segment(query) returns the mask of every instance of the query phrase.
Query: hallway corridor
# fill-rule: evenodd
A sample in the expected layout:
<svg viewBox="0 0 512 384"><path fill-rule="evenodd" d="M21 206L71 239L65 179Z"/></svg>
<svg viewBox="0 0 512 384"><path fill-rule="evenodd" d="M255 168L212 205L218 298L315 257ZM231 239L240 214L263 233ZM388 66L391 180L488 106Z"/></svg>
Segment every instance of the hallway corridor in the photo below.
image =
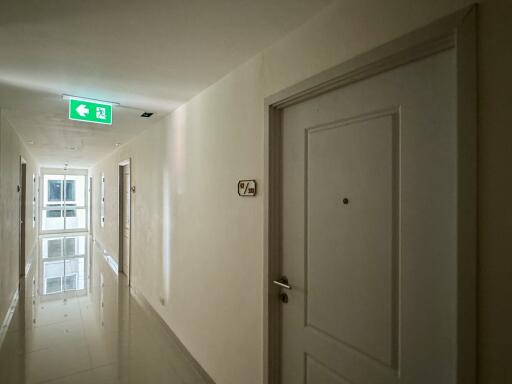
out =
<svg viewBox="0 0 512 384"><path fill-rule="evenodd" d="M30 1L0 0L0 384L512 384L512 176L512 115L508 106L512 99L512 0L192 0Z"/></svg>
<svg viewBox="0 0 512 384"><path fill-rule="evenodd" d="M0 330L0 384L40 383L65 384L161 383L184 384L195 384L206 383L176 339L161 323L158 317L134 296L130 294L124 275L115 273L110 260L88 236L83 234L65 234L40 237L37 261L30 269L8 328Z"/></svg>

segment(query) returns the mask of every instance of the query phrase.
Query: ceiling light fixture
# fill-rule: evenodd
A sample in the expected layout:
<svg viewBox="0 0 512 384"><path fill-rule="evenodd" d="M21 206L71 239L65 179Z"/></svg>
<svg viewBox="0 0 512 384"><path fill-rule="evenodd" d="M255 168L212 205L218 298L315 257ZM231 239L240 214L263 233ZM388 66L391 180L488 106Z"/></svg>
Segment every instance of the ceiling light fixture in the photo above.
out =
<svg viewBox="0 0 512 384"><path fill-rule="evenodd" d="M122 144L118 142L119 143L115 143L115 146L118 147Z"/></svg>
<svg viewBox="0 0 512 384"><path fill-rule="evenodd" d="M141 118L142 117L148 118L151 117L154 113L149 112L145 112L141 114Z"/></svg>

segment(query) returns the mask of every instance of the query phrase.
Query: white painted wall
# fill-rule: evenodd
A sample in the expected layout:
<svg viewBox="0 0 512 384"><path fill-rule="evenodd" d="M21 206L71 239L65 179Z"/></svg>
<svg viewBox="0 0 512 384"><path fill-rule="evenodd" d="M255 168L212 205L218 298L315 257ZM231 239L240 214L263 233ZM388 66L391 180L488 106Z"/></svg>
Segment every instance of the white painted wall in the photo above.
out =
<svg viewBox="0 0 512 384"><path fill-rule="evenodd" d="M111 254L117 255L118 224L117 219L117 163L129 157L133 158L132 179L137 191L133 198L132 285L141 291L218 384L262 383L263 197L261 193L256 198L240 198L236 191L237 179L256 178L263 191L263 100L267 96L469 4L470 0L396 0L383 2L378 0L346 0L336 2L295 31L228 75L102 161L94 169L94 234ZM509 49L512 26L510 22L511 4L506 0L483 0L480 9L481 46L480 65L480 208L480 298L480 334L479 373L482 383L506 382L512 375L512 365L506 363L510 345L502 340L511 334L506 324L512 322L509 276L512 270L510 241L511 209L508 201L512 191L510 176L511 152L505 148L511 141L510 119L502 100L510 100L512 57ZM104 229L99 226L99 203L100 177L104 171L106 179L106 223Z"/></svg>
<svg viewBox="0 0 512 384"><path fill-rule="evenodd" d="M34 229L32 225L32 203L34 195L32 176L38 174L39 167L9 123L0 110L0 324L4 318L12 297L18 286L19 278L19 195L17 188L19 183L20 155L27 161L26 217L25 219L26 227L26 264L35 261L38 221Z"/></svg>

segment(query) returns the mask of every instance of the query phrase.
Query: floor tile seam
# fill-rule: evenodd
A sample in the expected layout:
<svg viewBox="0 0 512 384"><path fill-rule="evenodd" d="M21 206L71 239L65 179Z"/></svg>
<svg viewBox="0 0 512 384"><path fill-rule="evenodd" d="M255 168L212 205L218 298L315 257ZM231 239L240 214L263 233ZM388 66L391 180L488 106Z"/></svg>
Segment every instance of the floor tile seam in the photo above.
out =
<svg viewBox="0 0 512 384"><path fill-rule="evenodd" d="M29 351L25 351L20 353L16 353L20 356L23 355L23 356L27 356L34 353L43 351L48 350L53 350L58 349L64 346L68 346L63 342L62 343L54 344L48 346L35 349ZM84 341L72 345L79 347L88 345L87 344L87 342L84 337Z"/></svg>
<svg viewBox="0 0 512 384"><path fill-rule="evenodd" d="M88 341L86 332L85 327L85 323L81 310L80 311L79 310L82 327L82 331L84 339L86 342L88 358L89 358L89 365L91 368L92 370L92 357L90 349L90 346Z"/></svg>
<svg viewBox="0 0 512 384"><path fill-rule="evenodd" d="M52 326L64 323L68 321L71 321L75 319L76 318L71 318L63 320L54 322L53 322L46 324L31 326L27 326L24 328L14 330L14 329L7 332L13 333L30 330L39 329L49 326Z"/></svg>
<svg viewBox="0 0 512 384"><path fill-rule="evenodd" d="M37 381L32 384L42 384L51 383L57 380L61 380L76 375L88 372L91 372L92 370L90 367L89 369L81 370L68 374L61 376L56 377L51 379L41 381Z"/></svg>

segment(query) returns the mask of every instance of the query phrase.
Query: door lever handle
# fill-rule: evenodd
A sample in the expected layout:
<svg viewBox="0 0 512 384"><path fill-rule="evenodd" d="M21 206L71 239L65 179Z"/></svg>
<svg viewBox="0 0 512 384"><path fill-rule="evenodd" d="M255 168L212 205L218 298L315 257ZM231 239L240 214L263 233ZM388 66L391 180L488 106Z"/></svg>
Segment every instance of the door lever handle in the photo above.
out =
<svg viewBox="0 0 512 384"><path fill-rule="evenodd" d="M274 280L273 283L278 286L286 289L291 290L293 286L289 285L288 280L286 277L282 277L282 278L278 280Z"/></svg>

